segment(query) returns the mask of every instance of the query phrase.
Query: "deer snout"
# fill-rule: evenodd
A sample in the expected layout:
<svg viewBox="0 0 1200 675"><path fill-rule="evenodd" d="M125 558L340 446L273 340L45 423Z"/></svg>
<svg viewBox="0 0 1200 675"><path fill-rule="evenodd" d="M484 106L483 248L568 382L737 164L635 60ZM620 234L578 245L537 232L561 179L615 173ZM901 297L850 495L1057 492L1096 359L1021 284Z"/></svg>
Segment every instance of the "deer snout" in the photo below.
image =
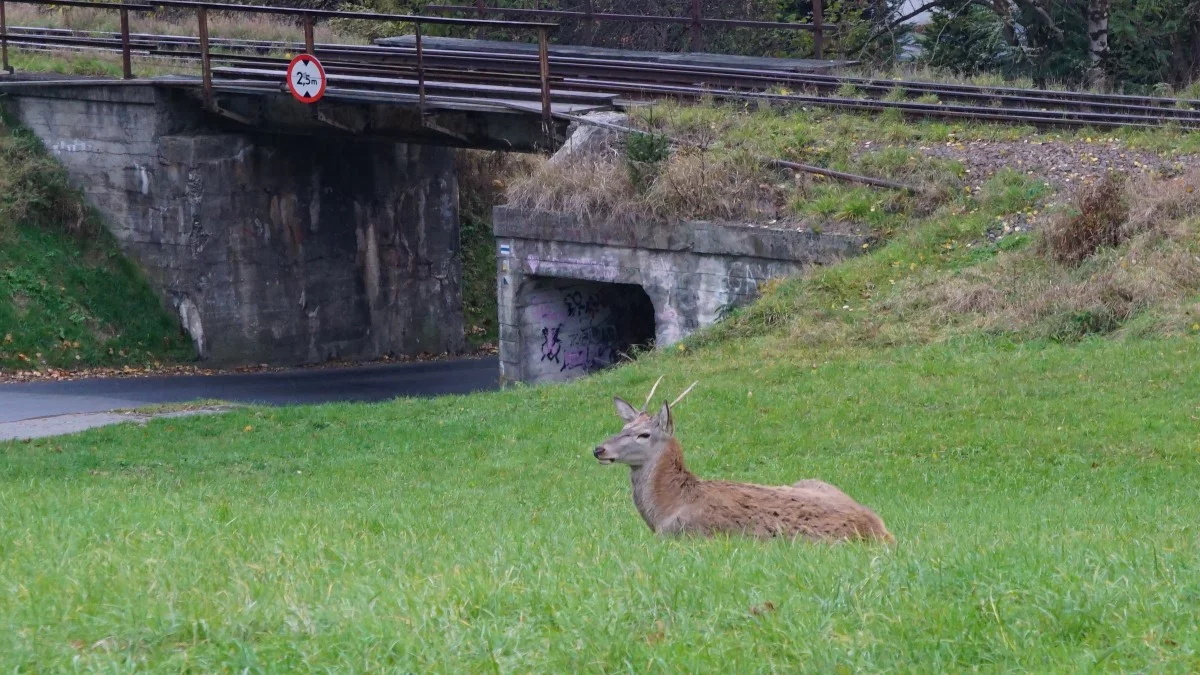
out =
<svg viewBox="0 0 1200 675"><path fill-rule="evenodd" d="M615 460L608 454L608 450L605 445L596 446L593 452L594 457L599 460L603 464L610 464Z"/></svg>

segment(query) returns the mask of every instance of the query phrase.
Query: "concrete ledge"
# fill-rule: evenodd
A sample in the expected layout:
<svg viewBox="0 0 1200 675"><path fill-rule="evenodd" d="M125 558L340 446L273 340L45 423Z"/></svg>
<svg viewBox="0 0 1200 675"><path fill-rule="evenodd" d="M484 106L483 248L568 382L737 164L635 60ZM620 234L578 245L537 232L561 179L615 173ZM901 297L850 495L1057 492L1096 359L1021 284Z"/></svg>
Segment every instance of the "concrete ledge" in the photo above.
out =
<svg viewBox="0 0 1200 675"><path fill-rule="evenodd" d="M87 102L118 103L126 105L145 105L154 106L157 102L157 94L152 82L146 81L97 80L95 85L72 84L68 86L56 85L52 79L28 77L13 75L0 79L0 83L30 83L30 86L10 87L5 93L26 98L56 99ZM71 81L78 82L80 78L72 78Z"/></svg>
<svg viewBox="0 0 1200 675"><path fill-rule="evenodd" d="M493 227L497 237L622 247L673 252L690 252L700 254L747 256L763 259L806 263L825 262L832 256L848 257L856 254L866 239L862 236L826 233L703 221L682 221L675 223L656 223L652 222L620 223L579 219L572 215L547 212L529 212L501 205L493 210Z"/></svg>

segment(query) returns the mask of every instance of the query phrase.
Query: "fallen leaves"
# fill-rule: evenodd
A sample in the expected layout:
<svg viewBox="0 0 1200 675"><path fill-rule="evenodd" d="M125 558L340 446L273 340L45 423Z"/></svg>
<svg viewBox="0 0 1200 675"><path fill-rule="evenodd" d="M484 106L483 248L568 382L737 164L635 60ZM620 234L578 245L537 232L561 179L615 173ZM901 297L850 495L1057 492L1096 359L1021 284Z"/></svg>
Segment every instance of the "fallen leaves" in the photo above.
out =
<svg viewBox="0 0 1200 675"><path fill-rule="evenodd" d="M645 640L647 644L652 645L662 642L665 638L665 624L660 620L655 622L655 630L646 635Z"/></svg>
<svg viewBox="0 0 1200 675"><path fill-rule="evenodd" d="M346 368L393 363L430 362L461 358L478 358L495 355L498 350L496 345L487 342L472 352L460 354L438 353L424 353L413 356L388 357L367 361L332 361L302 366L274 366L259 364L220 369L187 364L165 364L159 361L133 365L69 368L42 365L20 370L0 370L0 383L9 383L106 378L136 378L162 376L195 375L203 376L333 368ZM23 354L17 354L16 358L22 362L33 364L34 360ZM77 353L74 358L78 362L81 358Z"/></svg>
<svg viewBox="0 0 1200 675"><path fill-rule="evenodd" d="M765 601L764 603L757 605L751 606L750 611L751 615L756 616L761 616L776 611L777 607L772 601Z"/></svg>

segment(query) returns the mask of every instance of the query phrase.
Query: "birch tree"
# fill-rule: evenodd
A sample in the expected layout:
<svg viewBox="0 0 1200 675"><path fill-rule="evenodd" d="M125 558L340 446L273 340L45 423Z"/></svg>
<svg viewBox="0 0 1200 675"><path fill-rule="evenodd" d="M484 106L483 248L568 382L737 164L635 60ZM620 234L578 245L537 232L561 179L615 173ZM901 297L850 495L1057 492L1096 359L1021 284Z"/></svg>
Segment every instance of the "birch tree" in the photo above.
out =
<svg viewBox="0 0 1200 675"><path fill-rule="evenodd" d="M1109 43L1108 38L1109 28L1110 0L1088 0L1087 21L1090 60L1089 79L1091 86L1102 89L1108 86L1105 68L1109 53Z"/></svg>

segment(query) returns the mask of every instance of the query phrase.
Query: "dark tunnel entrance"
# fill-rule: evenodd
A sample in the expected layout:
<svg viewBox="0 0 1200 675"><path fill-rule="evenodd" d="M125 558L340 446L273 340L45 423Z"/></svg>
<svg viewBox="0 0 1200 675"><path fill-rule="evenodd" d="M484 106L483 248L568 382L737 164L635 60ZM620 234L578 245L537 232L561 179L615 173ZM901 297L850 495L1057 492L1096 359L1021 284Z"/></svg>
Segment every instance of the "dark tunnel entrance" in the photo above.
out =
<svg viewBox="0 0 1200 675"><path fill-rule="evenodd" d="M638 347L653 347L656 329L654 306L646 292L639 285L582 281L556 278L532 277L525 284L518 302L520 314L526 381L534 382L567 380L600 370L624 360Z"/></svg>

